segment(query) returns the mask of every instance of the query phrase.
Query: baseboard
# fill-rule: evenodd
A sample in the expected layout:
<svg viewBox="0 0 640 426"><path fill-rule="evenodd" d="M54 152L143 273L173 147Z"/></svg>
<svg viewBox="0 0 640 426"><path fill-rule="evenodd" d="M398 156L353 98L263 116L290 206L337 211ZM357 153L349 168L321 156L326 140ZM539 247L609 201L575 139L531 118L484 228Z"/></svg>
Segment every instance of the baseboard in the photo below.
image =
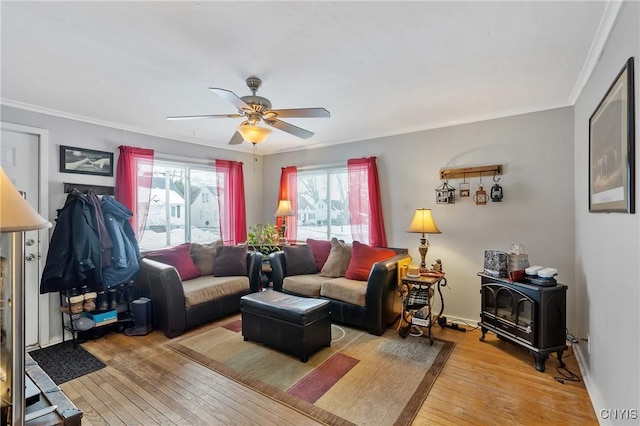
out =
<svg viewBox="0 0 640 426"><path fill-rule="evenodd" d="M572 348L576 358L580 371L595 412L596 417L601 425L612 425L611 420L605 420L601 418L600 413L602 409L604 409L605 405L601 396L597 388L591 379L589 372L586 367L586 362L582 351L586 347L579 344L573 344Z"/></svg>

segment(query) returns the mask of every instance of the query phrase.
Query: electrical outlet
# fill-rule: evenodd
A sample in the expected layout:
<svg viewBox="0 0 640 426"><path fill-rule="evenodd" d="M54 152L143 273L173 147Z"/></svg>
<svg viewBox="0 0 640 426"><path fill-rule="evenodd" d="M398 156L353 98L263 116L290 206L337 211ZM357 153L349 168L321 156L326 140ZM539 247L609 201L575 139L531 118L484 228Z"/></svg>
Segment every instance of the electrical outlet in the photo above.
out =
<svg viewBox="0 0 640 426"><path fill-rule="evenodd" d="M591 343L590 336L591 335L587 334L587 348L588 354L591 354Z"/></svg>

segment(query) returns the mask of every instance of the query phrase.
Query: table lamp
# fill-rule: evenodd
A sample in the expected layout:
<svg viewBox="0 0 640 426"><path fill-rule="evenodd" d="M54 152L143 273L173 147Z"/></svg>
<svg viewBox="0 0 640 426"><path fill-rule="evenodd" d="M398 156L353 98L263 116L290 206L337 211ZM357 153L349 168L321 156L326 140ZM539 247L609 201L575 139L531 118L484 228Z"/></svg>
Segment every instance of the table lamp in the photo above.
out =
<svg viewBox="0 0 640 426"><path fill-rule="evenodd" d="M0 166L0 233L11 233L10 291L11 305L11 338L4 342L2 346L10 344L9 358L1 363L10 367L5 373L7 384L2 383L2 397L12 401L11 408L11 424L18 425L25 424L25 336L24 323L25 319L24 308L24 232L50 227L51 223L42 217L31 207L12 183ZM3 320L2 327L6 326Z"/></svg>
<svg viewBox="0 0 640 426"><path fill-rule="evenodd" d="M280 234L282 238L286 241L285 233L286 231L286 217L292 216L296 215L292 208L290 200L280 200L276 211L273 216L277 218L282 216L282 223L280 229Z"/></svg>
<svg viewBox="0 0 640 426"><path fill-rule="evenodd" d="M426 265L425 259L429 246L429 242L425 234L438 234L442 232L437 227L433 219L431 209L421 208L423 209L416 209L413 219L407 231L411 233L418 233L422 234L420 241L420 245L418 249L421 257L420 270L421 273L429 271Z"/></svg>

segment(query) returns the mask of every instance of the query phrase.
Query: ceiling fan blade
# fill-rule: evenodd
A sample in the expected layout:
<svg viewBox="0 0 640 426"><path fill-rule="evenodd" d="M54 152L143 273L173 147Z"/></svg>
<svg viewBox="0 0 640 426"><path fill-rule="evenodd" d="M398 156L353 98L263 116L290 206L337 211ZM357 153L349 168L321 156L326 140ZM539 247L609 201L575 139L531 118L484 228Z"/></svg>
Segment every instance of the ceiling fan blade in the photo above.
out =
<svg viewBox="0 0 640 426"><path fill-rule="evenodd" d="M236 145L241 144L245 141L244 140L241 134L237 131L236 131L232 137L229 142L229 145Z"/></svg>
<svg viewBox="0 0 640 426"><path fill-rule="evenodd" d="M265 114L274 113L280 118L302 118L306 117L315 118L326 117L330 117L330 112L324 108L308 108L286 109L281 109L266 111Z"/></svg>
<svg viewBox="0 0 640 426"><path fill-rule="evenodd" d="M277 119L272 119L263 121L267 124L280 130L291 134L298 137L305 139L312 137L314 133L310 131L304 129L285 122Z"/></svg>
<svg viewBox="0 0 640 426"><path fill-rule="evenodd" d="M177 120L190 119L213 118L240 118L244 117L243 115L239 114L219 114L217 115L202 115L180 116L174 116L166 117L167 120Z"/></svg>
<svg viewBox="0 0 640 426"><path fill-rule="evenodd" d="M228 90L219 88L214 88L210 87L209 90L210 90L229 102L233 104L236 108L240 110L249 112L253 112L252 108L238 96L232 92Z"/></svg>

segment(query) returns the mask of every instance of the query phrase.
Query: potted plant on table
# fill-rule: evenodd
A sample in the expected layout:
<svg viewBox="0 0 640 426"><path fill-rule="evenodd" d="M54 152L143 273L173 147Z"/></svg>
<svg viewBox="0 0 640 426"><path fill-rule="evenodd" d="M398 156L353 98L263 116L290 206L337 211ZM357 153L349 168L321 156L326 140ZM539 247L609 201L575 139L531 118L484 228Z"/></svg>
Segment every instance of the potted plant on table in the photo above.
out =
<svg viewBox="0 0 640 426"><path fill-rule="evenodd" d="M247 236L247 244L250 249L262 253L264 261L270 253L281 250L280 241L280 235L278 229L275 225L267 224L256 224L250 226Z"/></svg>

